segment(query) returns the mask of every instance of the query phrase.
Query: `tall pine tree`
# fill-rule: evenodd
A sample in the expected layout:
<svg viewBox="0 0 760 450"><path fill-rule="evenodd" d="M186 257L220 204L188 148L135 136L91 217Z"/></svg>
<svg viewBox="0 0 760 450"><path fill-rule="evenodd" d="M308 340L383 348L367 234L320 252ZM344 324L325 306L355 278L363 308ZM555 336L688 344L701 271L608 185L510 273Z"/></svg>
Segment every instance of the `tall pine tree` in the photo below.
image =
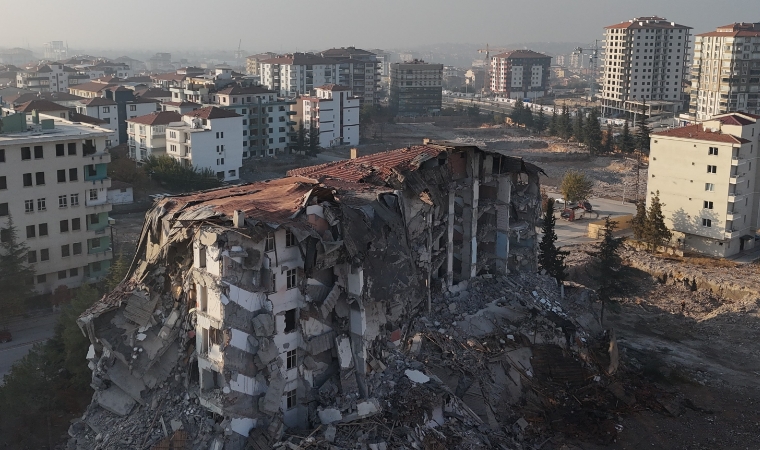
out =
<svg viewBox="0 0 760 450"><path fill-rule="evenodd" d="M585 142L589 149L590 155L596 155L602 152L602 132L597 109L593 108L589 113L585 125L584 134Z"/></svg>
<svg viewBox="0 0 760 450"><path fill-rule="evenodd" d="M611 122L608 122L606 129L605 138L603 146L603 153L610 154L614 152L615 145L614 142L614 132L613 127Z"/></svg>
<svg viewBox="0 0 760 450"><path fill-rule="evenodd" d="M563 104L558 129L559 127L559 136L565 140L569 140L572 135L572 121L570 112L569 107L565 104Z"/></svg>
<svg viewBox="0 0 760 450"><path fill-rule="evenodd" d="M556 245L557 237L555 230L554 203L554 199L549 198L545 210L542 230L543 236L539 246L538 260L540 267L546 271L548 275L552 276L559 281L563 281L567 275L565 270L566 268L564 261L569 252L559 250Z"/></svg>
<svg viewBox="0 0 760 450"><path fill-rule="evenodd" d="M647 219L644 228L644 232L643 236L649 247L649 251L655 251L660 246L667 245L672 237L672 234L665 224L662 208L665 205L660 202L659 195L659 190L651 199L649 208L647 212Z"/></svg>
<svg viewBox="0 0 760 450"><path fill-rule="evenodd" d="M547 129L547 120L542 105L535 117L534 124L534 129L540 133Z"/></svg>
<svg viewBox="0 0 760 450"><path fill-rule="evenodd" d="M631 134L629 124L629 122L626 118L624 125L621 137L620 138L620 146L622 151L627 154L633 153L635 149L635 139Z"/></svg>
<svg viewBox="0 0 760 450"><path fill-rule="evenodd" d="M524 104L521 98L518 98L516 101L512 111L509 116L514 124L524 124Z"/></svg>
<svg viewBox="0 0 760 450"><path fill-rule="evenodd" d="M622 262L619 253L619 249L622 242L622 238L614 238L614 232L617 227L617 222L612 221L608 215L605 219L604 236L597 249L597 260L595 274L596 280L599 286L597 292L602 304L600 316L600 323L603 325L605 306L609 301L617 288L620 277L620 270L622 266Z"/></svg>
<svg viewBox="0 0 760 450"><path fill-rule="evenodd" d="M647 221L647 213L646 206L644 201L638 201L636 204L636 213L631 222L631 228L635 239L642 240L644 237Z"/></svg>
<svg viewBox="0 0 760 450"><path fill-rule="evenodd" d="M577 142L581 143L585 142L585 135L584 131L585 125L584 116L581 110L577 109L575 113L575 119L573 122L573 135Z"/></svg>
<svg viewBox="0 0 760 450"><path fill-rule="evenodd" d="M34 295L33 283L35 274L34 269L28 265L27 259L29 250L25 242L19 240L17 231L11 215L8 215L8 227L0 230L0 325L11 316L20 313L23 309L24 301Z"/></svg>
<svg viewBox="0 0 760 450"><path fill-rule="evenodd" d="M557 136L558 134L558 117L557 110L556 106L554 106L548 127L548 132L550 136Z"/></svg>
<svg viewBox="0 0 760 450"><path fill-rule="evenodd" d="M643 152L648 154L650 147L650 137L651 131L650 127L646 124L646 101L642 105L641 118L642 118L639 124L638 131L636 137L636 146Z"/></svg>

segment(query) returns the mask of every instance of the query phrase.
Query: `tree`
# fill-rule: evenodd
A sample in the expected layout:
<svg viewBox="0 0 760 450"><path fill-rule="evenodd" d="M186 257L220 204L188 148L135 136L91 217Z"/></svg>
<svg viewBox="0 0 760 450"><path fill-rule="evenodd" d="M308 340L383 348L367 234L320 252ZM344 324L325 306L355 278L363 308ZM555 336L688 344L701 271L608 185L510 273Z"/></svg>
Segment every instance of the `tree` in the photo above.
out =
<svg viewBox="0 0 760 450"><path fill-rule="evenodd" d="M512 111L509 116L513 123L518 124L524 124L524 104L521 98L518 98L516 101Z"/></svg>
<svg viewBox="0 0 760 450"><path fill-rule="evenodd" d="M556 246L556 242L558 238L555 230L554 203L554 199L548 198L545 210L542 230L543 236L539 246L538 261L541 268L558 281L563 281L567 275L565 270L566 268L564 261L569 252L559 250Z"/></svg>
<svg viewBox="0 0 760 450"><path fill-rule="evenodd" d="M546 116L544 112L543 107L540 107L535 119L534 123L534 127L536 131L540 133L547 129L547 121Z"/></svg>
<svg viewBox="0 0 760 450"><path fill-rule="evenodd" d="M480 114L480 108L477 104L473 104L467 108L467 115L470 117L474 118L478 118Z"/></svg>
<svg viewBox="0 0 760 450"><path fill-rule="evenodd" d="M651 199L650 206L647 212L647 218L644 229L644 239L647 243L650 251L655 251L659 246L663 246L669 243L670 239L672 238L672 234L665 224L662 208L665 205L660 202L659 195L659 190Z"/></svg>
<svg viewBox="0 0 760 450"><path fill-rule="evenodd" d="M587 199L591 194L593 187L593 182L582 173L575 171L567 171L563 178L560 185L560 190L564 196L565 202L579 202Z"/></svg>
<svg viewBox="0 0 760 450"><path fill-rule="evenodd" d="M129 265L123 255L124 254L120 254L116 259L112 260L108 275L105 281L105 289L106 293L111 291L127 276Z"/></svg>
<svg viewBox="0 0 760 450"><path fill-rule="evenodd" d="M584 120L584 116L581 110L577 108L575 115L575 119L573 122L573 129L572 133L578 143L585 142L584 125L585 125Z"/></svg>
<svg viewBox="0 0 760 450"><path fill-rule="evenodd" d="M78 288L70 304L63 308L62 314L56 326L56 338L63 343L63 366L71 376L70 380L77 388L84 389L90 382L90 372L85 359L90 343L89 339L85 336L76 322L77 318L100 298L100 294L93 286L85 284Z"/></svg>
<svg viewBox="0 0 760 450"><path fill-rule="evenodd" d="M304 123L302 119L299 124L299 128L298 130L296 148L298 153L306 153L306 131L304 127ZM363 130L367 129L364 127L369 125L369 123L361 122L361 129ZM365 109L363 106L362 111ZM364 107L369 106L368 104Z"/></svg>
<svg viewBox="0 0 760 450"><path fill-rule="evenodd" d="M638 201L636 204L636 213L631 222L631 226L633 234L635 239L640 240L644 238L645 231L647 223L647 213L646 206L644 201Z"/></svg>
<svg viewBox="0 0 760 450"><path fill-rule="evenodd" d="M213 170L209 168L200 168L187 166L168 155L151 155L145 161L143 168L148 173L155 179L164 183L175 189L184 190L196 190L207 189L220 186L221 181Z"/></svg>
<svg viewBox="0 0 760 450"><path fill-rule="evenodd" d="M558 134L558 119L559 121L556 105L553 109L551 118L549 121L548 132L550 136L557 136Z"/></svg>
<svg viewBox="0 0 760 450"><path fill-rule="evenodd" d="M617 227L617 222L613 221L608 215L605 219L604 236L597 248L597 264L594 272L598 287L597 293L602 303L600 318L600 323L603 323L605 306L616 290L619 283L620 275L620 270L622 266L621 258L619 254L619 249L622 242L622 238L614 238L614 231Z"/></svg>
<svg viewBox="0 0 760 450"><path fill-rule="evenodd" d="M651 131L650 127L646 123L645 116L642 110L642 119L639 124L638 131L636 137L636 146L643 152L648 153L650 148L650 137Z"/></svg>
<svg viewBox="0 0 760 450"><path fill-rule="evenodd" d="M602 151L602 132L597 109L593 108L590 112L585 123L584 136L586 145L589 147L589 151L591 155L596 155Z"/></svg>
<svg viewBox="0 0 760 450"><path fill-rule="evenodd" d="M307 154L311 156L316 156L319 152L320 148L319 135L319 128L312 123L309 130L308 137L308 149Z"/></svg>
<svg viewBox="0 0 760 450"><path fill-rule="evenodd" d="M24 301L34 295L33 283L35 272L33 268L29 266L27 261L29 249L25 243L19 240L17 231L11 215L8 215L8 227L0 230L0 323L23 310Z"/></svg>
<svg viewBox="0 0 760 450"><path fill-rule="evenodd" d="M572 122L570 112L568 106L565 104L563 104L560 116L559 115L557 126L558 136L563 139L567 140L571 137L572 133Z"/></svg>
<svg viewBox="0 0 760 450"><path fill-rule="evenodd" d="M610 154L614 152L615 145L614 142L614 133L612 123L608 123L606 129L605 135L605 139L603 145L603 153Z"/></svg>
<svg viewBox="0 0 760 450"><path fill-rule="evenodd" d="M631 134L628 120L626 118L624 125L621 137L620 138L620 147L623 152L627 154L633 153L636 147L634 138Z"/></svg>
<svg viewBox="0 0 760 450"><path fill-rule="evenodd" d="M523 117L522 122L526 127L527 128L533 128L534 126L534 116L533 111L531 107L528 106L524 108L522 113Z"/></svg>

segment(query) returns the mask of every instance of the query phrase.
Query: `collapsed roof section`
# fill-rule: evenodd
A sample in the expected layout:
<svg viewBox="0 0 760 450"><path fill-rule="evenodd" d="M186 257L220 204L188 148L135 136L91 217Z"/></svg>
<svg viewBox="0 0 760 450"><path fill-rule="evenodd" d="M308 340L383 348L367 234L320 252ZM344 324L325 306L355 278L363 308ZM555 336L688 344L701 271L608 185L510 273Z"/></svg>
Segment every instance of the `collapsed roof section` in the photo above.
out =
<svg viewBox="0 0 760 450"><path fill-rule="evenodd" d="M480 274L536 270L535 222L540 215L540 168L517 159L470 146L427 144L296 170L281 179L163 198L146 215L145 224L127 280L78 319L94 345L89 354L98 405L116 414L126 414L182 360L189 380L197 380L198 399L204 408L229 418L241 439L253 428L305 427L323 420L311 392L334 377L343 397L352 399L339 416L361 419L366 411L380 408L366 388L372 341L404 328L417 311L429 309L432 294Z"/></svg>

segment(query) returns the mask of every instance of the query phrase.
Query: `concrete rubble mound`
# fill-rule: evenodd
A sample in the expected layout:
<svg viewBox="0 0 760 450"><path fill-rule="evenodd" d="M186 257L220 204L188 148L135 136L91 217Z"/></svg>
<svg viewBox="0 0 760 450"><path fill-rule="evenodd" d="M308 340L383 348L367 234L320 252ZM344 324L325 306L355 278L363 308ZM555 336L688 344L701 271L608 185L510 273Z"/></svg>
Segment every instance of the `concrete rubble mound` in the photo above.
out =
<svg viewBox="0 0 760 450"><path fill-rule="evenodd" d="M163 198L148 212L127 279L79 317L78 323L92 344L87 356L95 395L85 414L70 427L69 449L206 449L223 450L283 448L516 448L558 426L554 413L585 423L572 405L638 397L622 380L610 391L608 376L620 371L614 336L605 336L595 319L587 290L577 286L566 298L554 280L536 274L536 222L540 214L540 168L514 158L468 146L429 143L354 159L299 169L281 179Z"/></svg>

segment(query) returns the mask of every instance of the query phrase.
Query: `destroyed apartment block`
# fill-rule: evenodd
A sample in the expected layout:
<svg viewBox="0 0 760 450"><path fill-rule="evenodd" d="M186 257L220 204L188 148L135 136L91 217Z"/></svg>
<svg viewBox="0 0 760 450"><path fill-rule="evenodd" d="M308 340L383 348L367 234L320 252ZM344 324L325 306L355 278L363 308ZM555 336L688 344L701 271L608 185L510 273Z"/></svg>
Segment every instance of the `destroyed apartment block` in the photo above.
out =
<svg viewBox="0 0 760 450"><path fill-rule="evenodd" d="M414 314L431 310L431 298L479 275L537 271L535 223L540 216L539 168L520 159L467 146L448 144L426 144L290 171L285 178L170 197L159 200L148 213L127 280L78 318L91 343L88 359L92 370L93 404L121 417L150 403L148 393L169 379L179 380L204 409L225 418L226 448L242 448L252 430L275 438L285 428L302 428L351 421L379 413L384 405L370 395L369 374L385 367L371 349L379 339L396 341ZM326 408L320 397L335 399L340 391L343 404ZM409 372L415 381L426 379L422 373Z"/></svg>

